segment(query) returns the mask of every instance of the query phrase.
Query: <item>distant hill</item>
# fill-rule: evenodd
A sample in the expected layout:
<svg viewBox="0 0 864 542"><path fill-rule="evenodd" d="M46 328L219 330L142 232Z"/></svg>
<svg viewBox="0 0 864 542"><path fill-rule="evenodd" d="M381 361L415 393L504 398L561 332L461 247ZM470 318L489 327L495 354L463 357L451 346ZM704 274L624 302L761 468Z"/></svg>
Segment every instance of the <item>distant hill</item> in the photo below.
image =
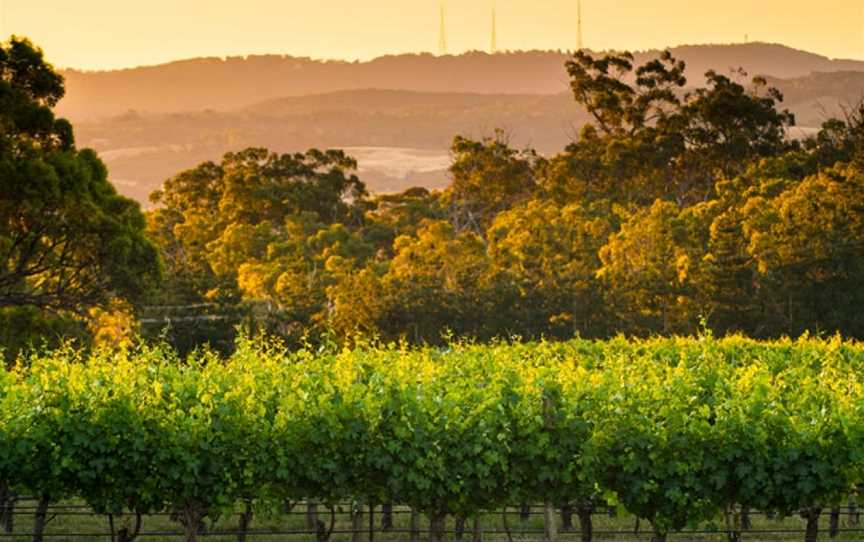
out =
<svg viewBox="0 0 864 542"><path fill-rule="evenodd" d="M567 91L567 79L563 66L568 53L533 51L495 54L476 52L455 56L438 57L428 54L386 56L367 62L323 61L285 56L261 56L193 59L156 66L101 72L63 71L67 84L67 96L59 105L59 112L75 121L118 115L131 110L149 113L213 110L227 111L274 99L370 88L439 93L555 95ZM674 54L688 63L688 75L692 83L701 83L703 73L709 69L724 71L740 67L751 73L783 78L803 77L815 72L864 71L864 62L833 59L775 44L749 43L750 44L684 46L671 49ZM637 62L656 56L658 51L636 52Z"/></svg>
<svg viewBox="0 0 864 542"><path fill-rule="evenodd" d="M134 70L94 73L67 72L69 89L59 111L75 120L77 143L97 149L109 167L112 180L123 193L142 201L168 177L206 160L215 160L228 151L258 145L282 152L321 148L345 148L359 159L361 177L374 192L390 192L417 186L432 188L447 184L448 146L456 134L479 138L499 128L509 134L515 147L530 146L546 154L558 152L571 141L588 118L575 104L566 85L563 53L533 53L490 55L479 53L440 58L424 55L389 57L366 63L328 63L284 57L255 57L244 60L196 60ZM693 85L703 80L695 75L712 68L722 71L741 64L753 73L769 73L769 83L785 93L784 107L795 113L800 130L794 135L811 134L827 117L843 115L843 108L864 98L864 63L834 60L776 45L749 44L734 46L698 46L677 48L674 53L688 61ZM642 52L638 62L656 52ZM328 89L354 85L358 88Z"/></svg>
<svg viewBox="0 0 864 542"><path fill-rule="evenodd" d="M768 83L780 89L784 95L784 105L796 114L796 123L801 126L817 127L829 117L842 117L845 109L864 100L864 72L854 71L843 71L827 73L814 73L808 76L789 79L768 78Z"/></svg>
<svg viewBox="0 0 864 542"><path fill-rule="evenodd" d="M80 145L95 148L110 168L112 180L123 193L142 201L169 176L203 161L217 159L225 152L259 145L281 152L321 148L345 148L359 159L362 179L376 192L390 192L417 185L435 187L445 185L449 145L456 134L480 138L499 128L512 135L512 144L519 146L530 146L547 153L557 152L572 139L587 119L568 94L548 95L494 95L435 93L366 89L273 100L228 112L209 111L159 114L128 113L119 116L76 124L76 137Z"/></svg>

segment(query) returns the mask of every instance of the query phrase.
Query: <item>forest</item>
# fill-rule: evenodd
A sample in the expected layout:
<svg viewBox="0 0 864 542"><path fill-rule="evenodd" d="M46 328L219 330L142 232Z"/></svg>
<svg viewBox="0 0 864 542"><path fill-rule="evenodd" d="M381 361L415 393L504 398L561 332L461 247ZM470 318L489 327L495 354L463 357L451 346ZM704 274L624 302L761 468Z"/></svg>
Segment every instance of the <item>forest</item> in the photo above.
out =
<svg viewBox="0 0 864 542"><path fill-rule="evenodd" d="M485 341L495 338L556 339L691 334L707 329L718 335L741 333L754 338L839 334L851 338L864 338L864 319L859 311L864 293L864 106L849 106L843 118L826 120L818 134L803 140L786 136L796 118L782 107L783 95L763 78L708 71L699 87L687 82L685 65L668 51L638 66L629 52L598 57L579 51L561 68L569 79L574 101L591 119L570 145L553 155L511 146L501 130L483 138L453 137L448 185L442 190L412 189L396 194L370 194L356 172L356 160L337 149L277 154L262 148L241 149L172 176L152 195L153 209L143 213L138 204L118 194L96 152L76 147L73 126L52 112L65 93L63 79L27 39L13 39L0 52L0 174L0 255L0 336L8 360L29 346L50 346L75 338L81 344L117 344L140 336L163 339L185 352L205 345L230 351L239 328L269 333L297 345L327 341L348 343L362 337L435 345L457 337Z"/></svg>

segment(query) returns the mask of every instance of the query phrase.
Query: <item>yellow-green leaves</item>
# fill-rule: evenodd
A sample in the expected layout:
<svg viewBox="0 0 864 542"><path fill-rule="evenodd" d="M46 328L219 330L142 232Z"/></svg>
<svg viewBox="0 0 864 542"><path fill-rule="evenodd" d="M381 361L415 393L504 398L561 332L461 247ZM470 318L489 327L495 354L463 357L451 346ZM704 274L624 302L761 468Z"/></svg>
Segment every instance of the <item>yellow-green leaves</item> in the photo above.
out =
<svg viewBox="0 0 864 542"><path fill-rule="evenodd" d="M0 479L27 493L57 498L78 495L100 511L182 509L210 514L248 499L398 502L433 513L469 514L520 501L590 504L605 500L651 522L659 534L713 518L732 504L785 513L832 503L864 479L864 347L837 339L757 342L737 337L719 340L707 336L695 339L509 344L452 344L444 348L407 349L396 345L291 353L276 343L243 339L230 359L204 353L182 364L157 349L97 353L84 360L68 349L0 375Z"/></svg>

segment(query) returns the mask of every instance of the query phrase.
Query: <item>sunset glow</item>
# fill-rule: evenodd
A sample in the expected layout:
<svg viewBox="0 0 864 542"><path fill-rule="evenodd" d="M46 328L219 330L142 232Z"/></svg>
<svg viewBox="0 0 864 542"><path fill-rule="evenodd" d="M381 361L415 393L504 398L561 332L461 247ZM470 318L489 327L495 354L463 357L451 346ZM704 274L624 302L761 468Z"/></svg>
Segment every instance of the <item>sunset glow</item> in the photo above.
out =
<svg viewBox="0 0 864 542"><path fill-rule="evenodd" d="M154 64L191 57L274 53L337 59L367 59L386 54L437 51L439 32L439 3L435 0L324 0L313 2L294 0L249 0L241 3L224 0L153 0L149 2L119 2L112 0L48 1L3 0L2 34L26 35L42 46L55 66L88 69L107 69ZM833 57L864 59L864 4L858 0L827 0L814 9L813 3L802 0L728 0L721 2L702 0L583 0L584 44L594 50L659 48L681 44L741 42L745 40L779 43ZM575 48L577 0L497 0L498 50ZM492 0L447 0L445 5L448 52L490 48Z"/></svg>

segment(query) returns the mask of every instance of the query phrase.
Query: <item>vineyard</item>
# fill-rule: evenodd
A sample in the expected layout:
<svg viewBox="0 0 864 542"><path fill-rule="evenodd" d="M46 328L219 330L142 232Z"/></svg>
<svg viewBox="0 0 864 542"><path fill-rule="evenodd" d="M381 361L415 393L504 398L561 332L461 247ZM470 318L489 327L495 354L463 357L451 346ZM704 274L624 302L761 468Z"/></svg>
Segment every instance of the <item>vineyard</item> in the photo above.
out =
<svg viewBox="0 0 864 542"><path fill-rule="evenodd" d="M32 510L27 523L34 542L41 542L58 506L79 506L110 521L113 540L130 542L141 533L140 517L158 516L179 525L187 542L207 534L204 526L231 518L230 536L242 541L272 518L310 500L318 504L317 519L309 523L304 540L333 541L348 529L336 519L336 503L354 503L353 532L364 530L360 509L377 522L391 506L406 523L404 540L417 534L421 512L431 541L456 536L460 524L470 538L477 516L491 532L512 538L519 525L500 512L515 503L534 503L543 539L557 539L564 511L581 540L601 539L602 529L594 529L598 514L637 518L653 540L662 541L677 532L717 531L730 540L755 539L746 532L754 517L797 518L805 541L816 540L828 517L854 516L849 507L864 479L864 346L838 339L765 342L705 337L692 339L614 340L602 342L454 344L446 348L410 348L397 345L362 345L350 350L289 351L270 341L243 340L227 360L206 351L181 360L168 348L145 346L113 352L85 353L68 349L26 359L0 374L0 511L7 521L14 495L28 495Z"/></svg>

